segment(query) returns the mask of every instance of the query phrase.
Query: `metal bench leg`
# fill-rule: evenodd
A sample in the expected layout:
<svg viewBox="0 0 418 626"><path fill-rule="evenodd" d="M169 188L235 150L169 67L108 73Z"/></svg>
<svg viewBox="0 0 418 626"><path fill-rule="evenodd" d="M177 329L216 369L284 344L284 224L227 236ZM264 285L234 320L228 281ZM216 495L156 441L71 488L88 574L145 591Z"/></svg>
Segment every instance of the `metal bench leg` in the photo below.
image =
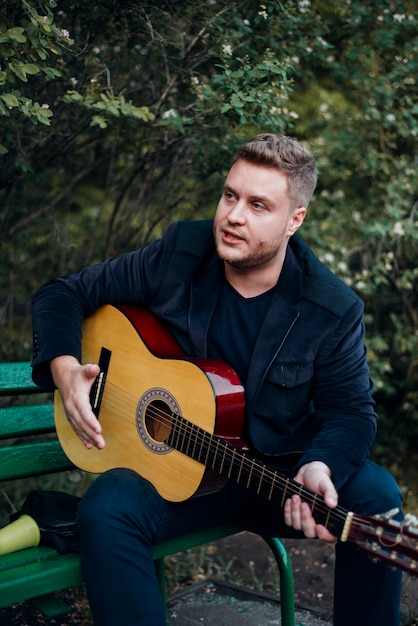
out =
<svg viewBox="0 0 418 626"><path fill-rule="evenodd" d="M294 582L292 566L289 557L285 548L279 539L265 536L263 538L271 549L279 569L280 579L280 594L281 620L282 626L295 626L294 589ZM167 623L168 625L168 618L167 597L165 571L164 556L154 560L155 569L166 616Z"/></svg>
<svg viewBox="0 0 418 626"><path fill-rule="evenodd" d="M294 582L292 566L289 557L285 548L279 539L265 536L263 538L271 548L279 569L280 576L281 615L282 626L295 626L294 590Z"/></svg>

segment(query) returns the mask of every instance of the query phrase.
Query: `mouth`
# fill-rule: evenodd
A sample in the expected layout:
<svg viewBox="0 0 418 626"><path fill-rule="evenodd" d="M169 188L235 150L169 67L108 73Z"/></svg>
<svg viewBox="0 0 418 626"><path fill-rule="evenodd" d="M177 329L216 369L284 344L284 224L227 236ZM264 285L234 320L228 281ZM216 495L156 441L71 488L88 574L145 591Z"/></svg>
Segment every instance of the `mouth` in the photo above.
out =
<svg viewBox="0 0 418 626"><path fill-rule="evenodd" d="M222 230L222 241L225 243L233 245L234 244L241 243L239 242L245 241L245 239L232 231L228 230Z"/></svg>

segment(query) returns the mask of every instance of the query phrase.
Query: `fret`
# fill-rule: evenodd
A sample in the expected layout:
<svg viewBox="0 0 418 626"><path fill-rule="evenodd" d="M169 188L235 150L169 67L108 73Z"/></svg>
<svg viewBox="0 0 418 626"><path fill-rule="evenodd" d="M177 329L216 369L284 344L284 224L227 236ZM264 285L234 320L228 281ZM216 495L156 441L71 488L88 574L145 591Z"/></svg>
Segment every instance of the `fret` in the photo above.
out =
<svg viewBox="0 0 418 626"><path fill-rule="evenodd" d="M236 450L234 447L232 454L232 456L230 462L229 470L227 475L228 479L230 479L232 474L232 470L234 466L235 462Z"/></svg>
<svg viewBox="0 0 418 626"><path fill-rule="evenodd" d="M271 501L273 493L273 489L274 489L277 477L277 470L276 472L275 470L274 475L271 481L271 484L268 496L267 497L268 501Z"/></svg>
<svg viewBox="0 0 418 626"><path fill-rule="evenodd" d="M286 497L287 492L289 485L289 478L286 478L285 481L285 488L284 488L282 497L281 502L281 508L282 506L283 508Z"/></svg>
<svg viewBox="0 0 418 626"><path fill-rule="evenodd" d="M223 474L223 471L225 459L225 455L227 451L227 446L225 446L224 449L222 456L221 463L218 471L219 471L220 474Z"/></svg>
<svg viewBox="0 0 418 626"><path fill-rule="evenodd" d="M215 462L218 454L219 444L219 439L217 439L216 442L216 448L213 457L213 459L211 467L213 469L215 469Z"/></svg>
<svg viewBox="0 0 418 626"><path fill-rule="evenodd" d="M239 484L240 483L243 466L244 462L246 458L245 454L243 453L241 457L241 463L240 465L238 474L236 482Z"/></svg>
<svg viewBox="0 0 418 626"><path fill-rule="evenodd" d="M251 479L252 477L252 473L254 466L254 459L252 459L251 462L251 469L249 470L247 482L246 487L249 488Z"/></svg>
<svg viewBox="0 0 418 626"><path fill-rule="evenodd" d="M329 524L331 513L331 509L328 509L327 512L327 514L323 524L327 529Z"/></svg>
<svg viewBox="0 0 418 626"><path fill-rule="evenodd" d="M191 456L189 452L189 448L191 441L191 440L190 436L183 438L183 446L181 451L187 456Z"/></svg>
<svg viewBox="0 0 418 626"><path fill-rule="evenodd" d="M176 420L173 413L173 424L168 438L167 441L168 444L175 449L177 449L178 445L179 429L179 423L177 419Z"/></svg>
<svg viewBox="0 0 418 626"><path fill-rule="evenodd" d="M204 460L203 463L205 467L208 467L209 456L210 450L210 445L207 445L206 448L206 455ZM209 434L207 438L210 442L212 438Z"/></svg>
<svg viewBox="0 0 418 626"><path fill-rule="evenodd" d="M194 457L197 462L202 463L201 456L204 449L203 441L203 437L200 443L199 450L198 454ZM197 439L196 437L196 441L197 443Z"/></svg>
<svg viewBox="0 0 418 626"><path fill-rule="evenodd" d="M190 456L192 457L190 458L196 459L196 447L198 443L199 439L197 435L197 433L195 437L194 436L193 447Z"/></svg>
<svg viewBox="0 0 418 626"><path fill-rule="evenodd" d="M257 494L259 495L260 494L264 479L264 474L265 468L266 467L262 466L262 470L260 475L259 482L257 490Z"/></svg>
<svg viewBox="0 0 418 626"><path fill-rule="evenodd" d="M194 454L192 458L200 462L202 452L206 447L207 453L209 453L210 443L212 438L209 434L204 431L196 428L196 433L194 450ZM198 455L196 452L196 445L199 449Z"/></svg>

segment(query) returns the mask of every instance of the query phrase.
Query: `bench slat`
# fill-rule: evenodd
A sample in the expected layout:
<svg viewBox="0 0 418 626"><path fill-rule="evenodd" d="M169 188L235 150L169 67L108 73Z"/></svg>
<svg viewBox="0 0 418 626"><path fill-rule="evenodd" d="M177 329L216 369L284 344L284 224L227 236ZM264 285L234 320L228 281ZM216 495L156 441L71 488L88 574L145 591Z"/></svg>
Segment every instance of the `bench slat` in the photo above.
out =
<svg viewBox="0 0 418 626"><path fill-rule="evenodd" d="M0 363L0 396L33 393L38 393L42 390L38 386L33 383L31 376L32 375L30 361L21 362Z"/></svg>
<svg viewBox="0 0 418 626"><path fill-rule="evenodd" d="M72 554L59 555L56 551L52 556L48 550L47 559L40 558L29 563L17 564L15 568L1 569L0 574L0 608L14 603L44 595L46 591L51 592L80 584L82 579L79 555ZM43 549L33 549L41 553Z"/></svg>
<svg viewBox="0 0 418 626"><path fill-rule="evenodd" d="M40 404L42 405L20 406L16 406L4 408L0 408L0 439L53 432L55 431L53 412L53 404Z"/></svg>
<svg viewBox="0 0 418 626"><path fill-rule="evenodd" d="M1 449L0 480L11 480L19 478L68 470L74 467L63 451L59 442L57 440L23 444L17 446L8 446Z"/></svg>

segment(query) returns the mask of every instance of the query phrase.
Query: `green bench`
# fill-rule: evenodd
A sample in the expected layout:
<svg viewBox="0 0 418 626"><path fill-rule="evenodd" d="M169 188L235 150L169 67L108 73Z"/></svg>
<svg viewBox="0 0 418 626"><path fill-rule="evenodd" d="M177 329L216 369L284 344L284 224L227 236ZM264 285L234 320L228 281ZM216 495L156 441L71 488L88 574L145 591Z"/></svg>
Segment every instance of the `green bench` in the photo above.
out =
<svg viewBox="0 0 418 626"><path fill-rule="evenodd" d="M55 433L51 395L33 384L29 362L0 364L0 480L3 491L7 488L6 481L13 481L37 476L45 478L52 474L75 469L63 452ZM63 589L81 584L82 580L79 556L73 553L61 555L50 547L40 546L0 556L0 608L30 599L47 617L70 609L50 594ZM154 547L154 560L163 600L167 601L164 567L164 557L241 532L242 528L224 524L160 543ZM270 547L279 568L280 576L281 617L283 626L294 626L294 595L292 567L285 549L278 538L264 537Z"/></svg>

